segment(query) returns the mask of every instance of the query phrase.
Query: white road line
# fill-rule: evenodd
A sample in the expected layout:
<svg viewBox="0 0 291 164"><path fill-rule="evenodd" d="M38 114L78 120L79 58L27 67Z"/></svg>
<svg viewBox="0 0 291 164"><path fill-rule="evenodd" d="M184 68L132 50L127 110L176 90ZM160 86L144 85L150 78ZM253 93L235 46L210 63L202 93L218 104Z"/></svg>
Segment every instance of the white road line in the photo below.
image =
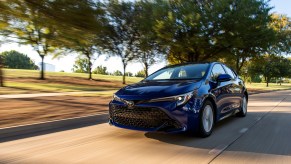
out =
<svg viewBox="0 0 291 164"><path fill-rule="evenodd" d="M258 121L259 121L263 118L261 117L259 117L255 120Z"/></svg>
<svg viewBox="0 0 291 164"><path fill-rule="evenodd" d="M243 133L244 133L248 131L248 128L243 128L238 132Z"/></svg>
<svg viewBox="0 0 291 164"><path fill-rule="evenodd" d="M215 155L215 156L220 154L222 152L227 148L227 145L220 145L218 146L213 149L209 151L209 154L214 155Z"/></svg>

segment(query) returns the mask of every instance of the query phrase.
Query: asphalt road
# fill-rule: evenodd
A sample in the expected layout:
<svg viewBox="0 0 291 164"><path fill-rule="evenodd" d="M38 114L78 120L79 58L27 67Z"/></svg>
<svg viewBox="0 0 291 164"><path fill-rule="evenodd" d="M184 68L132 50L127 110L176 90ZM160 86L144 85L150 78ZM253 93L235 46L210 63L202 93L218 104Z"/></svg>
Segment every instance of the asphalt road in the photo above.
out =
<svg viewBox="0 0 291 164"><path fill-rule="evenodd" d="M101 124L43 135L12 141L0 143L0 163L102 163L200 163L291 163L291 91L282 91L278 92L259 94L250 96L248 112L247 117L243 118L232 117L217 124L212 135L204 139L188 136L185 134L172 134L148 133L126 130L112 127L107 124Z"/></svg>

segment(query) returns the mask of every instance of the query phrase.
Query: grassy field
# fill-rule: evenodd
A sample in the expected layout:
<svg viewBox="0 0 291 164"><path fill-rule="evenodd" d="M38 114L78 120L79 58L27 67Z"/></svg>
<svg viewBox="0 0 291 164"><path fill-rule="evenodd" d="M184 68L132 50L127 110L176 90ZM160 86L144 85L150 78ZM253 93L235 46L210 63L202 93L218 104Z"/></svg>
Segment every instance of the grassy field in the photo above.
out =
<svg viewBox="0 0 291 164"><path fill-rule="evenodd" d="M30 77L35 78L39 78L40 74L41 73L37 70L31 70L13 69L4 69L4 76L10 78L10 77L25 78ZM84 73L76 73L58 72L46 72L45 74L46 78L55 77L76 77L86 79L88 78L88 74ZM107 80L112 81L120 82L122 81L122 77L120 76L113 76L107 75L93 74L93 79ZM134 77L127 77L126 80L129 83L133 83L142 80L142 78Z"/></svg>
<svg viewBox="0 0 291 164"><path fill-rule="evenodd" d="M266 83L247 83L246 85L248 89L248 90L250 93L253 92L265 92L279 90L291 90L291 84L289 83L283 83L282 85L274 83L269 83L269 87L266 87Z"/></svg>
<svg viewBox="0 0 291 164"><path fill-rule="evenodd" d="M116 90L124 86L122 83L122 77L120 76L101 75L97 74L93 74L93 80L87 80L89 74L81 73L76 73L54 72L46 72L46 80L38 80L39 75L39 71L31 70L8 69L4 69L5 82L6 88L0 88L0 94L24 94L28 93L51 92L59 92L92 91L110 91L107 93L102 93L102 95L109 95L113 93L112 90ZM250 92L260 92L276 90L282 90L291 89L291 84L282 84L282 85L271 83L267 88L265 83L255 83L249 84L248 82L247 87ZM142 78L132 77L126 77L127 84L135 83L143 79ZM90 94L86 94L87 97ZM95 96L97 94L92 94Z"/></svg>
<svg viewBox="0 0 291 164"><path fill-rule="evenodd" d="M0 94L23 94L28 93L51 92L64 92L87 91L107 91L116 90L124 85L122 83L122 76L117 76L101 75L93 74L93 80L87 80L89 74L81 73L75 73L53 72L46 72L45 77L46 75L46 80L38 80L39 75L39 71L29 70L8 69L4 69L5 85L6 87L0 89ZM129 84L137 82L143 79L142 78L132 77L127 77L125 81Z"/></svg>

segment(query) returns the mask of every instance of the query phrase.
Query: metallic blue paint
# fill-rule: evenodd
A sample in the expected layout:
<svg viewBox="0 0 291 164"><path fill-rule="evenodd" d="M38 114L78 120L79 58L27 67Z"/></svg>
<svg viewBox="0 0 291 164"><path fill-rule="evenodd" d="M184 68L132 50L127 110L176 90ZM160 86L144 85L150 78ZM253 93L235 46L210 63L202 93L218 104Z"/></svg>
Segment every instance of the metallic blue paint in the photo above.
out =
<svg viewBox="0 0 291 164"><path fill-rule="evenodd" d="M113 106L118 105L127 108L126 100L135 102L134 107L141 107L152 108L163 111L171 119L179 123L179 128L162 129L165 127L147 128L135 127L123 125L116 122L111 118L109 119L109 123L115 126L128 129L147 131L156 131L177 132L186 131L197 132L199 127L199 115L204 102L208 100L212 102L215 109L214 113L216 122L236 113L240 109L243 96L248 94L243 81L237 75L233 80L228 74L220 75L220 82L211 80L211 73L212 69L215 64L220 64L224 67L226 67L224 64L216 62L210 63L203 78L198 80L172 80L150 81L144 80L138 83L126 86L114 94L125 101L123 102L112 100L109 105L109 109L112 110ZM148 100L174 96L183 94L189 92L193 92L194 96L189 99L187 103L178 107L175 101L154 102L149 102Z"/></svg>

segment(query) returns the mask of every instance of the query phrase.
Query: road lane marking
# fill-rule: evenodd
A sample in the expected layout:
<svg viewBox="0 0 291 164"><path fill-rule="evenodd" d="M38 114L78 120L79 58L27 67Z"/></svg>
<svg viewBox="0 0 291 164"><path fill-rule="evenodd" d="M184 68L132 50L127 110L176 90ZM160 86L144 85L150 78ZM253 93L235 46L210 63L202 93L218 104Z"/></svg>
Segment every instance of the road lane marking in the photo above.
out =
<svg viewBox="0 0 291 164"><path fill-rule="evenodd" d="M248 128L243 128L238 132L243 133L244 133L248 131Z"/></svg>
<svg viewBox="0 0 291 164"><path fill-rule="evenodd" d="M209 154L214 155L218 155L226 149L228 145L220 145L218 146L213 149L209 151Z"/></svg>
<svg viewBox="0 0 291 164"><path fill-rule="evenodd" d="M258 121L259 121L263 118L261 117L259 117L255 120Z"/></svg>
<svg viewBox="0 0 291 164"><path fill-rule="evenodd" d="M259 123L260 123L262 119L263 119L275 109L283 102L285 101L285 99L289 96L284 97L276 106L275 106L270 110L267 112L263 114L263 116L257 118L255 122L250 126L249 127L248 129L251 129ZM208 162L209 164L213 162L215 159L216 161L216 158L222 154L226 149L232 145L242 137L246 134L245 133L241 133L238 137L226 146L226 148L217 154L215 156L210 162Z"/></svg>

